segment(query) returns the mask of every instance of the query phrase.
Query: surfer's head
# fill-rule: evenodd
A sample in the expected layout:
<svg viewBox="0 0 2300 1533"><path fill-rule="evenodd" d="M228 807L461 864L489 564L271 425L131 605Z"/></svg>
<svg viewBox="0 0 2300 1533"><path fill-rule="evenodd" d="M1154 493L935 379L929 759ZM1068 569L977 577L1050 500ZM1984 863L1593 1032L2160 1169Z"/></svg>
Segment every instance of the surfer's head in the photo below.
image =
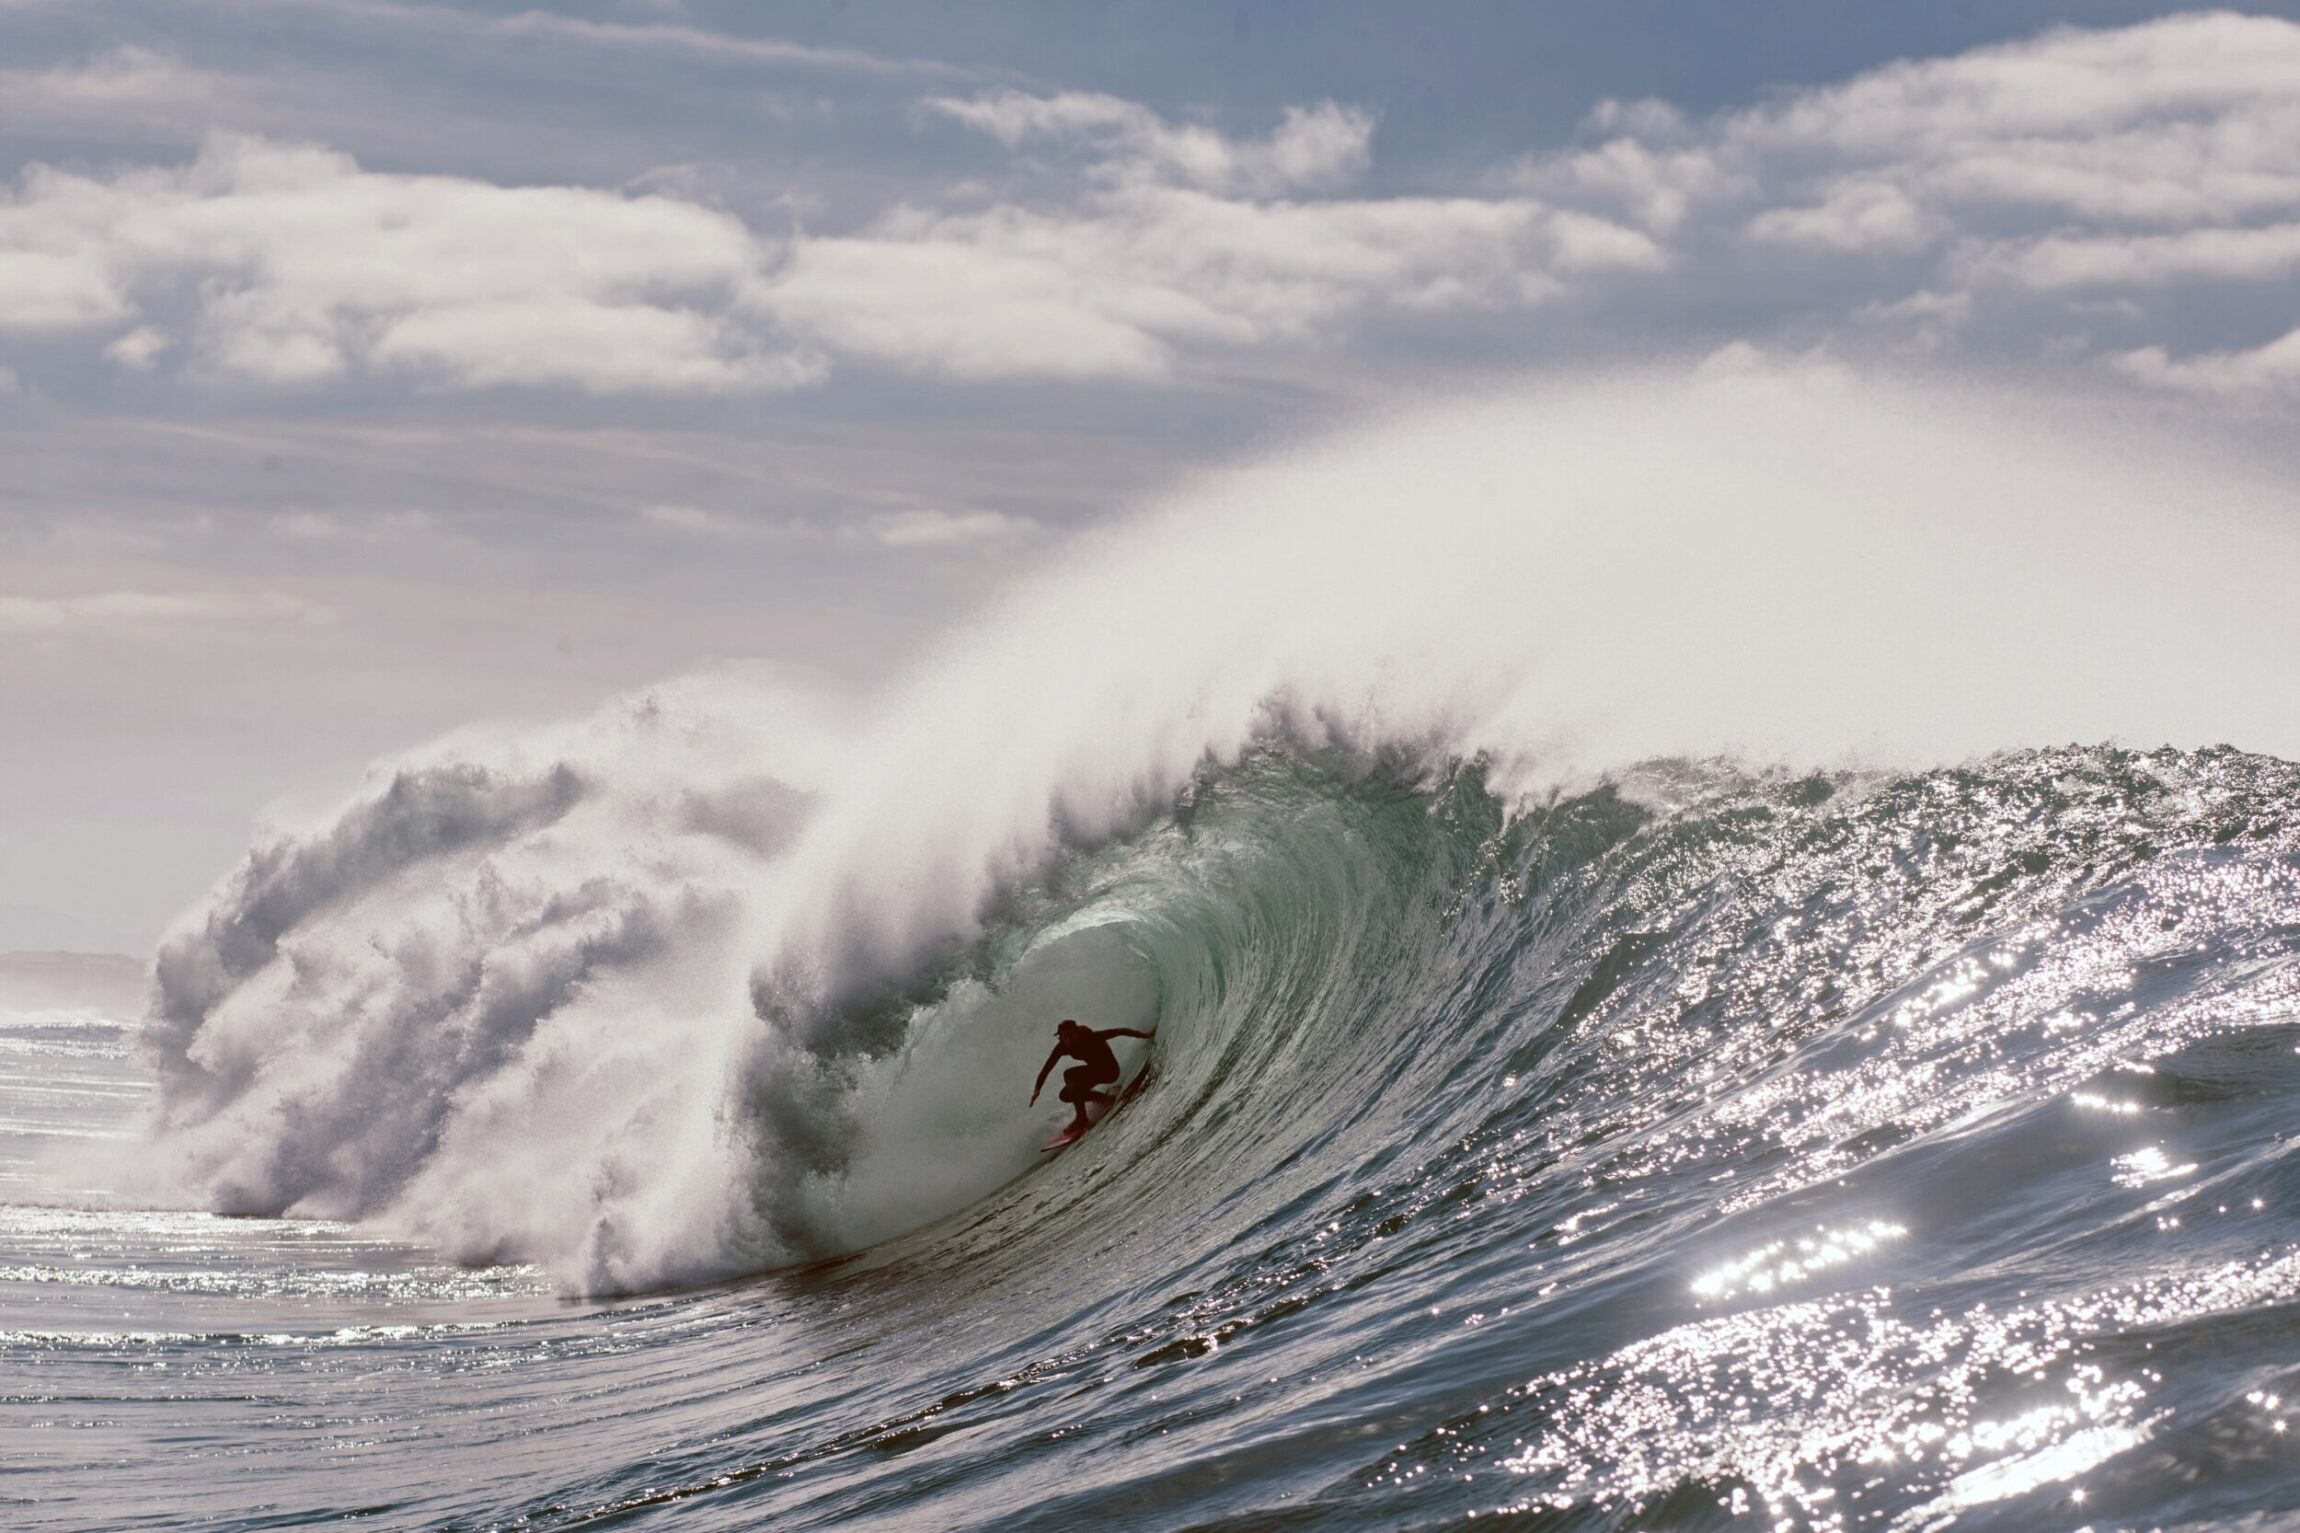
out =
<svg viewBox="0 0 2300 1533"><path fill-rule="evenodd" d="M1063 1019L1057 1026L1058 1037L1067 1039L1086 1030L1074 1019Z"/></svg>

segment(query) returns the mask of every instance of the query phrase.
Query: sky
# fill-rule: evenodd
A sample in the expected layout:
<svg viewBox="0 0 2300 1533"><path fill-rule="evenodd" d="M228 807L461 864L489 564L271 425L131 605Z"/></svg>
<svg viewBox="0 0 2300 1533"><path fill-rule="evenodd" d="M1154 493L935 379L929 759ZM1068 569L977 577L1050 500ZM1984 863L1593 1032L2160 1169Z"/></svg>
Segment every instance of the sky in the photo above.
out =
<svg viewBox="0 0 2300 1533"><path fill-rule="evenodd" d="M267 807L345 793L372 758L475 719L559 716L699 666L771 666L839 688L883 679L1064 543L1208 469L1400 399L1510 373L1734 350L2030 377L2272 445L2287 440L2300 395L2300 4L2194 10L2116 3L1307 4L600 3L549 8L365 0L0 0L0 946L140 950L234 860Z"/></svg>

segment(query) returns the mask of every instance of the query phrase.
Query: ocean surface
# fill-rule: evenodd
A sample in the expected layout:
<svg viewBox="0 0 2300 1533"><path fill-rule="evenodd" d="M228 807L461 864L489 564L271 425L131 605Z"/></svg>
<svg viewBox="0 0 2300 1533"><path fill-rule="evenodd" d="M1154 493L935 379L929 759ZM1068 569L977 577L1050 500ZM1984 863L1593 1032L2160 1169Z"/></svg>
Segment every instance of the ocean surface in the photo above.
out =
<svg viewBox="0 0 2300 1533"><path fill-rule="evenodd" d="M1643 805L1602 788L1505 822L1472 770L1418 782L1269 752L1203 777L1172 816L1067 860L958 967L993 994L1036 965L1135 970L1159 1030L1146 1089L1086 1140L930 1225L843 1257L700 1288L612 1299L566 1297L533 1265L470 1266L333 1221L78 1205L9 1208L0 1224L0 1489L12 1528L285 1527L348 1518L437 1527L1433 1527L2053 1527L2300 1526L2300 1459L2287 1435L2300 1366L2300 768L2250 755L2061 749L1902 777L1751 778L1717 765L1656 769ZM0 1034L10 1192L45 1139L120 1132L153 1088L119 1018L13 1014ZM990 1105L1030 1140L1053 1120L1024 1110L1027 1069Z"/></svg>
<svg viewBox="0 0 2300 1533"><path fill-rule="evenodd" d="M2290 606L2250 603L2288 552L2150 522L2162 486L2017 422L2016 442L1923 400L1701 385L1660 398L1502 403L1209 490L1211 504L1049 571L903 686L856 712L777 678L720 674L648 691L570 725L475 731L396 757L330 815L272 827L163 942L142 1016L64 1005L0 1013L0 1524L12 1530L282 1527L812 1529L2300 1529L2300 765L2224 746L2159 747L2223 719L2256 745L2290 739ZM1071 1151L1038 1151L1065 1109L1028 1091L1063 1016L1157 1033L1119 1048L1143 1087ZM1347 508L1411 495L1468 519L1385 540ZM2062 513L2084 518L2080 582L2037 577ZM2060 726L2103 744L1994 746Z"/></svg>

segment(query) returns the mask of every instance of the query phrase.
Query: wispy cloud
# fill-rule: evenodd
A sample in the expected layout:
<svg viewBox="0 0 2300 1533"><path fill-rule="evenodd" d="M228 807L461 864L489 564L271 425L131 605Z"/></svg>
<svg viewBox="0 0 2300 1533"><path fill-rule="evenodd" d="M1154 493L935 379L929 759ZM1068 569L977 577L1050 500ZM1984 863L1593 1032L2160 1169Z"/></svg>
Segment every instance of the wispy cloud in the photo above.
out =
<svg viewBox="0 0 2300 1533"><path fill-rule="evenodd" d="M0 69L0 119L18 127L75 127L122 114L162 109L184 111L209 105L216 96L216 77L188 66L172 55L146 47L131 45L104 50L88 58L44 67Z"/></svg>
<svg viewBox="0 0 2300 1533"><path fill-rule="evenodd" d="M769 37L747 36L670 22L608 22L562 15L541 9L494 15L441 6L392 4L384 0L248 0L258 7L323 14L367 25L476 37L547 41L595 50L661 54L687 59L861 75L931 78L969 78L978 73L940 61L890 57L850 48L812 46Z"/></svg>
<svg viewBox="0 0 2300 1533"><path fill-rule="evenodd" d="M746 524L738 518L683 503L657 503L641 507L637 514L640 520L648 524L686 534L700 534L718 537L741 536L747 529Z"/></svg>
<svg viewBox="0 0 2300 1533"><path fill-rule="evenodd" d="M908 508L841 520L796 516L748 518L679 503L661 503L644 506L636 514L643 523L681 535L722 540L772 540L824 545L866 546L895 550L932 550L1027 537L1042 530L1040 524L1029 518L982 509Z"/></svg>
<svg viewBox="0 0 2300 1533"><path fill-rule="evenodd" d="M0 631L22 635L67 635L97 631L116 632L150 631L188 624L239 625L315 624L331 621L332 611L322 603L274 592L239 595L208 593L188 594L122 590L61 596L0 595Z"/></svg>
<svg viewBox="0 0 2300 1533"><path fill-rule="evenodd" d="M869 536L882 546L893 548L929 548L1007 539L1034 533L1038 525L1025 519L988 511L950 511L938 509L915 509L876 515L869 523Z"/></svg>
<svg viewBox="0 0 2300 1533"><path fill-rule="evenodd" d="M269 530L283 538L306 544L383 544L414 538L444 539L452 536L441 518L430 512L411 510L375 512L354 517L309 510L282 513L269 519Z"/></svg>

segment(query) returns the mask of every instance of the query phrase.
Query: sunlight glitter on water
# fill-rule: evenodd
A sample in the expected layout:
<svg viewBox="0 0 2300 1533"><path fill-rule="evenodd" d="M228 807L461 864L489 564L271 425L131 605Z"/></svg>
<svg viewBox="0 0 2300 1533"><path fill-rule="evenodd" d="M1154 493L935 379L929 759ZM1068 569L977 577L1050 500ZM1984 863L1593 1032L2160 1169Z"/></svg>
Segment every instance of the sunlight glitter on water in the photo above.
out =
<svg viewBox="0 0 2300 1533"><path fill-rule="evenodd" d="M1692 1291L1702 1299L1718 1301L1742 1292L1765 1294L1874 1251L1884 1242L1907 1236L1907 1227L1884 1220L1871 1220L1863 1224L1840 1229L1821 1226L1813 1235L1779 1239L1704 1272L1692 1282Z"/></svg>
<svg viewBox="0 0 2300 1533"><path fill-rule="evenodd" d="M1515 1434L1497 1467L1530 1483L1515 1506L1636 1508L1689 1483L1710 1486L1726 1508L1748 1496L1774 1519L1822 1527L1842 1524L1841 1510L1885 1490L1931 1492L1893 1521L1893 1527L1927 1527L1937 1515L2021 1497L2072 1480L2145 1440L2171 1417L2166 1372L2146 1361L2150 1347L2111 1346L2114 1337L2300 1298L2300 1251L2156 1279L2080 1297L1902 1318L1891 1289L1701 1321L1627 1348L1602 1361L1531 1381L1502 1410L1534 1418L1498 1428ZM2275 1413L2274 1396L2261 1396L2261 1414Z"/></svg>

